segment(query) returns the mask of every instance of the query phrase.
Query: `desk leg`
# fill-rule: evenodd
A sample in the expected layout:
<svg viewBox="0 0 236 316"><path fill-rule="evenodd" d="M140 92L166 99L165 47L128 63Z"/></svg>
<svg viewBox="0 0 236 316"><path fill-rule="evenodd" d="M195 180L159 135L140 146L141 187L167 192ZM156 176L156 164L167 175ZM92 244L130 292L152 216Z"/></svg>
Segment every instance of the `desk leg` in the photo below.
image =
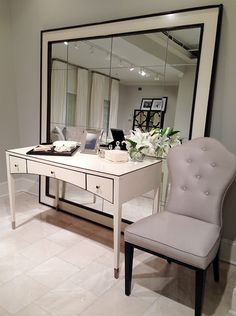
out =
<svg viewBox="0 0 236 316"><path fill-rule="evenodd" d="M59 193L59 198L60 198L64 199L65 197L66 183L65 181L61 180L59 180L59 191L58 195Z"/></svg>
<svg viewBox="0 0 236 316"><path fill-rule="evenodd" d="M15 182L14 175L10 173L9 159L8 155L6 158L7 162L7 173L8 185L9 197L10 207L11 217L12 229L15 229L16 225L15 224Z"/></svg>
<svg viewBox="0 0 236 316"><path fill-rule="evenodd" d="M56 210L58 210L59 204L59 190L60 180L56 179L55 180L55 204Z"/></svg>
<svg viewBox="0 0 236 316"><path fill-rule="evenodd" d="M160 196L160 200L162 205L161 210L165 209L166 204L168 196L169 186L169 175L167 166L166 161L167 160L163 160L162 165L162 172L161 185Z"/></svg>
<svg viewBox="0 0 236 316"><path fill-rule="evenodd" d="M97 203L96 202L96 196L97 195L93 194L93 204Z"/></svg>
<svg viewBox="0 0 236 316"><path fill-rule="evenodd" d="M117 205L114 210L113 227L114 248L114 276L117 280L119 278L119 274L120 258L120 251L121 233L121 215L122 211L121 209L121 205Z"/></svg>
<svg viewBox="0 0 236 316"><path fill-rule="evenodd" d="M159 212L160 210L160 200L161 186L160 186L156 188L154 188L154 193L153 208L153 212L152 212L153 214Z"/></svg>

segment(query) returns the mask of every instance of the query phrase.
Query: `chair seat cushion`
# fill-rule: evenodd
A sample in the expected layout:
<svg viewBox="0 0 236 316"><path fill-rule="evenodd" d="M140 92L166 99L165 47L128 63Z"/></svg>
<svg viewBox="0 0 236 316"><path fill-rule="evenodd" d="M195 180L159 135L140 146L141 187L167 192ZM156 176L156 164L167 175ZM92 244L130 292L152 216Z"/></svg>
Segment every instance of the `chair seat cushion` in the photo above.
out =
<svg viewBox="0 0 236 316"><path fill-rule="evenodd" d="M214 258L218 250L220 241L220 226L186 216L166 211L164 211L142 219L126 227L125 232L125 241L143 248L169 257L198 268L205 269L211 262Z"/></svg>

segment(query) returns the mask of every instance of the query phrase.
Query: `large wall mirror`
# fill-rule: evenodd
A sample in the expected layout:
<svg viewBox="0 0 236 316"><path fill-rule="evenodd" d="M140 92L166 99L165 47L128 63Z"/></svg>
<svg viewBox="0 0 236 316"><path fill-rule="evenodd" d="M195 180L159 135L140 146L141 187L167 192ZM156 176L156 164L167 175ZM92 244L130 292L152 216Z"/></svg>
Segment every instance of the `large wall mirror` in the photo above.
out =
<svg viewBox="0 0 236 316"><path fill-rule="evenodd" d="M143 100L157 99L166 101L162 124L179 130L183 141L205 135L207 116L213 84L212 82L220 20L222 5L154 15L55 30L42 31L41 105L41 142L49 142L62 139L79 141L84 129L89 128L104 129L102 143L107 144L111 139L110 128L122 129L128 133L133 127L135 109L140 109ZM109 217L112 213L112 206L89 193L74 187L67 183L61 190L61 202L60 206L64 209L88 218L96 220L109 225L109 219L102 218L102 213ZM53 206L53 195L54 185L53 180L41 178L40 201ZM132 215L127 216L127 220L133 220ZM83 209L77 206L82 205Z"/></svg>

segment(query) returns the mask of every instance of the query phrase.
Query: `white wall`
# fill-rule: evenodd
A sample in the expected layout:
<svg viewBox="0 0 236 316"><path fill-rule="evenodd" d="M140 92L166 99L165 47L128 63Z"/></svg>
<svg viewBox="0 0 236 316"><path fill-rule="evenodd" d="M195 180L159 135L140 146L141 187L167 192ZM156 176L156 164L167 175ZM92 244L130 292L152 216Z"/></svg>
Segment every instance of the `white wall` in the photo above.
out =
<svg viewBox="0 0 236 316"><path fill-rule="evenodd" d="M177 97L178 90L178 86L166 86L164 91L163 96L168 96L167 105L164 122L164 127L172 127L175 129L176 129L175 122L176 109L177 101L178 95Z"/></svg>
<svg viewBox="0 0 236 316"><path fill-rule="evenodd" d="M176 102L177 92L178 88L174 86L166 86L164 90L162 86L134 85L126 85L120 84L119 104L118 117L118 122L117 127L128 131L132 129L133 121L133 115L135 109L140 109L142 98L159 98L163 96L168 96L167 106L167 110L165 115L164 126L168 126L173 127L176 106Z"/></svg>
<svg viewBox="0 0 236 316"><path fill-rule="evenodd" d="M0 0L0 69L0 183L6 180L6 175L5 149L10 148L16 147L19 143L19 137L18 139L19 131L17 117L17 109L15 99L15 90L14 67L14 61L12 51L11 31L10 16L10 11L9 2L6 0Z"/></svg>
<svg viewBox="0 0 236 316"><path fill-rule="evenodd" d="M181 136L184 140L188 140L189 138L189 131L190 125L189 123L191 119L192 106L193 94L194 90L195 78L196 73L195 68L189 67L190 68L187 67L185 72L184 73L182 78L180 79L177 99L176 112L174 125L175 129L180 130L181 132Z"/></svg>
<svg viewBox="0 0 236 316"><path fill-rule="evenodd" d="M235 139L236 131L235 119L236 115L235 88L236 65L235 60L236 43L235 39L236 19L236 0L180 0L176 1L158 0L118 0L29 0L10 0L12 29L12 43L14 47L14 55L16 78L16 99L18 111L20 146L31 145L37 143L39 138L40 59L40 30L56 27L60 27L133 16L178 9L224 3L224 12L221 41L214 99L213 118L212 122L211 135L224 143L226 147L236 154L236 143ZM235 239L236 231L235 227L236 217L235 207L236 203L236 185L231 189L231 193L227 198L225 210L225 225L224 234L225 238ZM4 137L8 135L9 125L13 126L16 122L12 115L14 107L13 104L10 113L8 108L4 109L6 119L4 123L6 128L0 127ZM8 148L12 144L13 140L9 139L7 143ZM1 73L1 81L7 82ZM1 14L5 20L5 10ZM12 78L7 80L12 84ZM8 100L6 94L3 100ZM5 4L8 1L0 1ZM2 163L1 168L5 168ZM17 142L17 136L14 141Z"/></svg>

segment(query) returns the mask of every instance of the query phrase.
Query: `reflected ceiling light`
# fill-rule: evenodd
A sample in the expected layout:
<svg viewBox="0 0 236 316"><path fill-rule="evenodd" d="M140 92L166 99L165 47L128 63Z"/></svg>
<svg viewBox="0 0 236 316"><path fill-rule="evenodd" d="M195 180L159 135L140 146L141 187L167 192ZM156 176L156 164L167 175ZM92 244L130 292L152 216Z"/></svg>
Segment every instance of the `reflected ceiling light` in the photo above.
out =
<svg viewBox="0 0 236 316"><path fill-rule="evenodd" d="M64 41L64 43L67 47L68 46L68 42L66 41Z"/></svg>
<svg viewBox="0 0 236 316"><path fill-rule="evenodd" d="M155 77L154 75L154 80L157 81L161 80L160 79L160 78L157 74Z"/></svg>
<svg viewBox="0 0 236 316"><path fill-rule="evenodd" d="M74 47L75 49L79 49L79 47L78 42L76 42Z"/></svg>
<svg viewBox="0 0 236 316"><path fill-rule="evenodd" d="M142 76L146 76L146 71L145 73L144 69L140 68L139 72L138 73Z"/></svg>
<svg viewBox="0 0 236 316"><path fill-rule="evenodd" d="M129 69L131 71L135 70L134 69L134 66L132 64Z"/></svg>
<svg viewBox="0 0 236 316"><path fill-rule="evenodd" d="M93 54L94 53L94 49L91 45L89 49L90 54Z"/></svg>

